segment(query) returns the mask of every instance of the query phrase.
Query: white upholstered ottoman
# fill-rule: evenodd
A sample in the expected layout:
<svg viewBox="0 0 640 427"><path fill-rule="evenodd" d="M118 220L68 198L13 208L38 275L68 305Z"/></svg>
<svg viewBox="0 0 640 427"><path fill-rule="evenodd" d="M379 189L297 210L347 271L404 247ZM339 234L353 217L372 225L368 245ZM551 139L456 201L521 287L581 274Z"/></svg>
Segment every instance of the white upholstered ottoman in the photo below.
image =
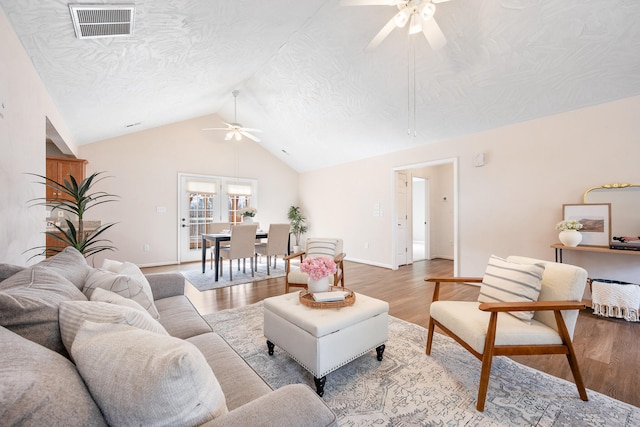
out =
<svg viewBox="0 0 640 427"><path fill-rule="evenodd" d="M388 303L357 293L355 303L351 306L334 309L310 308L300 303L298 291L270 298L264 300L264 334L267 340L269 354L273 355L275 345L281 348L314 376L317 393L323 396L326 375L375 348L377 353L377 357L381 362L388 335Z"/></svg>

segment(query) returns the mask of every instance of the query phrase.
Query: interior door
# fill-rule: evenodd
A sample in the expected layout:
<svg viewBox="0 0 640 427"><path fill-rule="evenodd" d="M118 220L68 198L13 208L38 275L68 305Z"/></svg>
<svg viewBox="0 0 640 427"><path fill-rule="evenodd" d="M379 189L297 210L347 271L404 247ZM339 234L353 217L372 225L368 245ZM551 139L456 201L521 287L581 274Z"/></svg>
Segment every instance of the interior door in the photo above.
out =
<svg viewBox="0 0 640 427"><path fill-rule="evenodd" d="M188 262L200 260L202 256L202 240L201 235L207 233L207 225L213 222L221 222L222 200L220 180L212 177L197 175L180 174L179 183L179 219L178 226L180 262Z"/></svg>
<svg viewBox="0 0 640 427"><path fill-rule="evenodd" d="M399 266L408 264L408 255L407 234L408 230L407 225L408 218L407 199L407 191L408 186L407 179L407 174L404 172L396 172L396 242L395 265Z"/></svg>

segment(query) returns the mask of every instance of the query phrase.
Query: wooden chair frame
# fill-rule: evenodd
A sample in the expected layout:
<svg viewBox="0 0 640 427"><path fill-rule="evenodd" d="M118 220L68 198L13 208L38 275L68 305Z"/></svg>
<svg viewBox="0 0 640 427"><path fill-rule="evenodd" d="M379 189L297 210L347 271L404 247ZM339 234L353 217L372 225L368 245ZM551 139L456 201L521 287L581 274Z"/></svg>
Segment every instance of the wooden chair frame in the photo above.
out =
<svg viewBox="0 0 640 427"><path fill-rule="evenodd" d="M584 401L588 400L584 383L579 369L578 362L571 339L562 315L561 310L581 310L586 308L585 304L575 301L540 301L536 302L515 302L481 303L478 309L491 313L483 353L478 353L459 337L430 316L426 348L426 354L430 355L434 331L437 326L482 362L477 403L476 407L478 411L484 411L493 357L495 356L565 354L571 369L580 398ZM541 311L545 310L554 312L558 332L562 340L562 344L552 345L509 345L499 346L495 344L498 313L513 311ZM440 283L481 283L483 278L467 277L429 277L424 280L435 284L432 302L438 301Z"/></svg>

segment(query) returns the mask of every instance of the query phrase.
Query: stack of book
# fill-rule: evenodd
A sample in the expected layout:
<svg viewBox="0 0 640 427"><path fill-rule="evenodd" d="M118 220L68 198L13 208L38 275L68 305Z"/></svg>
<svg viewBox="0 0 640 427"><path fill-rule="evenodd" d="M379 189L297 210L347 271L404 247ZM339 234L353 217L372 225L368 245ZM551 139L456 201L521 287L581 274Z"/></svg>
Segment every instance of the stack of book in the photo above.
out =
<svg viewBox="0 0 640 427"><path fill-rule="evenodd" d="M333 291L331 292L320 292L312 293L313 299L318 302L325 302L344 301L347 292L343 291Z"/></svg>
<svg viewBox="0 0 640 427"><path fill-rule="evenodd" d="M634 240L627 238L618 238L614 237L614 240L610 244L610 249L627 250L640 251L640 238L634 238Z"/></svg>

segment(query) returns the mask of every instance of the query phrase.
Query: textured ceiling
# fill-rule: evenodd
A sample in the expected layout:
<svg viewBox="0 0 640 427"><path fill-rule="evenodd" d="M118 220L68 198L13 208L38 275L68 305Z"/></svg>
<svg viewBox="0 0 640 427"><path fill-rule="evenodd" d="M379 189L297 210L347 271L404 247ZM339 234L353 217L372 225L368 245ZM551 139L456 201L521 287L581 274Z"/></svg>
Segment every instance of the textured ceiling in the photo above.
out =
<svg viewBox="0 0 640 427"><path fill-rule="evenodd" d="M0 0L2 7L79 145L191 118L217 113L228 122L234 120L232 90L239 89L237 116L244 126L262 129L260 144L297 170L304 171L433 142L640 94L640 0L454 0L438 5L436 19L449 42L442 50L433 51L420 33L409 38L406 29L397 29L375 50L366 54L363 49L398 9L388 6L342 7L337 0L218 0L136 0L135 32L131 38L76 40L67 3L59 0ZM211 140L224 138L224 132L210 132Z"/></svg>

